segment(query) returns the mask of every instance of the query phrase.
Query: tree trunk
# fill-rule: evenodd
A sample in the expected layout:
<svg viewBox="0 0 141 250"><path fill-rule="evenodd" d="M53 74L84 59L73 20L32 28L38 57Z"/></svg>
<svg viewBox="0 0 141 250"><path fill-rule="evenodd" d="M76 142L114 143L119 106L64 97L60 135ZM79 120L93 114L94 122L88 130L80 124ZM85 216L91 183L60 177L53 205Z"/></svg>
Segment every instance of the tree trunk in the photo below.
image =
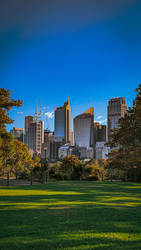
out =
<svg viewBox="0 0 141 250"><path fill-rule="evenodd" d="M33 179L33 173L31 168L30 177L30 185L32 185Z"/></svg>

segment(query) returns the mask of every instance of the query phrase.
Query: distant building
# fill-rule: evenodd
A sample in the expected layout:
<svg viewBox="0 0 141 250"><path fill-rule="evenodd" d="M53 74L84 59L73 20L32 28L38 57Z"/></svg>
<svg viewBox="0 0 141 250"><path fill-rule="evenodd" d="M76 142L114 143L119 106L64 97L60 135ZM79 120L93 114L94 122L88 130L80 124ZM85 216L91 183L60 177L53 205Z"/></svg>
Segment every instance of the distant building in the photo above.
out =
<svg viewBox="0 0 141 250"><path fill-rule="evenodd" d="M72 141L71 121L71 110L69 102L69 98L68 101L64 103L64 105L60 107L58 107L55 111L55 141L59 142L68 143Z"/></svg>
<svg viewBox="0 0 141 250"><path fill-rule="evenodd" d="M82 160L86 159L90 159L94 158L94 148L92 147L87 148L85 147L78 147L79 154L79 158Z"/></svg>
<svg viewBox="0 0 141 250"><path fill-rule="evenodd" d="M59 159L62 159L68 155L71 155L70 144L69 142L68 144L66 144L62 146L58 149L58 155Z"/></svg>
<svg viewBox="0 0 141 250"><path fill-rule="evenodd" d="M94 122L94 139L95 143L98 142L102 142L100 141L104 142L102 141L106 142L106 125L102 125L98 122Z"/></svg>
<svg viewBox="0 0 141 250"><path fill-rule="evenodd" d="M24 139L24 143L28 145L29 143L29 132L30 124L35 121L35 117L33 116L25 116L25 124Z"/></svg>
<svg viewBox="0 0 141 250"><path fill-rule="evenodd" d="M18 140L23 142L23 133L24 129L22 128L18 128L12 127L14 128L10 130L10 132L13 136L15 140Z"/></svg>
<svg viewBox="0 0 141 250"><path fill-rule="evenodd" d="M93 129L94 115L94 108L90 108L83 113L79 115L74 118L74 142L75 146L89 148L94 146L94 133Z"/></svg>
<svg viewBox="0 0 141 250"><path fill-rule="evenodd" d="M96 159L107 159L108 157L107 156L109 152L110 154L110 147L107 147L105 144L105 142L96 142Z"/></svg>
<svg viewBox="0 0 141 250"><path fill-rule="evenodd" d="M44 122L37 117L36 120L34 116L26 116L25 119L25 129L24 142L27 146L30 152L32 152L32 155L38 154L36 155L41 155L41 152L42 144L44 141Z"/></svg>
<svg viewBox="0 0 141 250"><path fill-rule="evenodd" d="M58 159L59 158L58 151L60 146L64 143L55 141L55 137L54 132L51 131L47 129L44 131L44 143L42 144L42 148L41 157L49 160L50 161L54 161Z"/></svg>
<svg viewBox="0 0 141 250"><path fill-rule="evenodd" d="M102 125L98 122L94 122L94 158L96 158L96 143L98 142L102 142L106 143L107 139L107 130L106 125Z"/></svg>
<svg viewBox="0 0 141 250"><path fill-rule="evenodd" d="M42 144L44 143L44 122L41 120L36 120L31 123L30 124L28 131L28 148L33 150L34 152L34 154L41 155Z"/></svg>
<svg viewBox="0 0 141 250"><path fill-rule="evenodd" d="M111 139L111 136L112 130L116 129L114 128L119 128L119 119L125 116L125 115L127 111L127 107L125 98L121 97L117 98L113 98L109 100L108 105L107 115L108 125L108 141L112 140Z"/></svg>
<svg viewBox="0 0 141 250"><path fill-rule="evenodd" d="M83 113L75 117L73 122L74 124L74 144L77 149L78 149L79 153L79 158L82 159L89 158L93 158L94 156L94 131L93 127L94 119L94 109L93 107L87 110Z"/></svg>
<svg viewBox="0 0 141 250"><path fill-rule="evenodd" d="M78 156L76 157L80 158L80 153L78 149L74 146L70 146L72 145L69 143L64 145L63 144L60 148L59 146L58 153L59 160L60 159L62 159L67 156L69 155L73 156L72 155Z"/></svg>

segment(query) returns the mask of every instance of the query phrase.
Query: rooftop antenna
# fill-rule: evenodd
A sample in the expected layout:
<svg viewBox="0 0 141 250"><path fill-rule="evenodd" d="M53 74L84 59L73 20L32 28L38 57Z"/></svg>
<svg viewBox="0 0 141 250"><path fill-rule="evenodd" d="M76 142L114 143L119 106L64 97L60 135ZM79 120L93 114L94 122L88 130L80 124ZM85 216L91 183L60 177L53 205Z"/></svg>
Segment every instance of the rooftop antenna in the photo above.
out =
<svg viewBox="0 0 141 250"><path fill-rule="evenodd" d="M42 105L40 108L40 113L38 107L38 101L36 105L35 119L38 121L40 118L41 120L42 112Z"/></svg>

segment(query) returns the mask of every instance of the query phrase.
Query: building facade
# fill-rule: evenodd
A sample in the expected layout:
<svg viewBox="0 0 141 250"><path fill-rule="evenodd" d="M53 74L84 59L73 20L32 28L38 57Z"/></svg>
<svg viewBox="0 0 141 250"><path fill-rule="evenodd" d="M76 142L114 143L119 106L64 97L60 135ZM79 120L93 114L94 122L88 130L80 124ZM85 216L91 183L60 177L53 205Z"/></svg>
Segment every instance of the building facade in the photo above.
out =
<svg viewBox="0 0 141 250"><path fill-rule="evenodd" d="M68 101L64 103L64 105L60 107L58 107L55 111L55 140L59 142L68 143L72 141L71 121L71 110L69 102L69 98Z"/></svg>
<svg viewBox="0 0 141 250"><path fill-rule="evenodd" d="M110 152L110 147L107 147L105 144L105 142L96 142L96 157L97 161L99 159L108 159L108 155Z"/></svg>
<svg viewBox="0 0 141 250"><path fill-rule="evenodd" d="M42 144L44 143L44 122L41 120L36 120L32 122L29 127L28 138L28 148L33 150L34 152L34 154L41 155Z"/></svg>
<svg viewBox="0 0 141 250"><path fill-rule="evenodd" d="M93 129L94 117L94 108L91 108L89 109L83 113L79 115L74 118L74 142L75 146L89 148L89 147L93 147L94 143L94 133Z"/></svg>
<svg viewBox="0 0 141 250"><path fill-rule="evenodd" d="M107 112L108 128L108 140L110 143L111 139L111 134L112 132L115 128L119 128L119 119L123 117L125 116L123 115L125 115L127 111L127 107L125 98L121 97L117 98L113 98L109 100L108 105Z"/></svg>
<svg viewBox="0 0 141 250"><path fill-rule="evenodd" d="M106 142L106 134L107 128L106 130L106 125L102 125L98 122L94 122L94 140L95 144L97 142Z"/></svg>
<svg viewBox="0 0 141 250"><path fill-rule="evenodd" d="M35 121L35 117L33 116L25 116L25 124L24 139L24 143L28 145L29 143L29 132L30 124Z"/></svg>

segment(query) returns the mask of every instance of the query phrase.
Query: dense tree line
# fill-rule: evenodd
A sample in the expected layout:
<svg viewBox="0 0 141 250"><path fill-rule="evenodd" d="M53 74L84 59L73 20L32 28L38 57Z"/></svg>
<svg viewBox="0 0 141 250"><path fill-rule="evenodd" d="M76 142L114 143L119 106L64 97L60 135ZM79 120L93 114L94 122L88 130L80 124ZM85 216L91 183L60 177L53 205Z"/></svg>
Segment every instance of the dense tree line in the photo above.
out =
<svg viewBox="0 0 141 250"><path fill-rule="evenodd" d="M50 164L50 177L55 179L62 180L92 180L97 181L97 180L101 181L105 178L106 174L105 170L106 162L105 160L96 160L94 159L87 162L83 163L74 155L70 156L66 156L61 162L58 162Z"/></svg>
<svg viewBox="0 0 141 250"><path fill-rule="evenodd" d="M128 109L126 114L125 117L120 119L120 127L119 129L115 129L112 134L112 140L109 144L112 149L115 149L109 154L108 161L107 170L110 177L125 180L136 181L140 181L141 179L141 85L139 85L139 86L136 90L136 97L134 101L133 102L133 106Z"/></svg>

